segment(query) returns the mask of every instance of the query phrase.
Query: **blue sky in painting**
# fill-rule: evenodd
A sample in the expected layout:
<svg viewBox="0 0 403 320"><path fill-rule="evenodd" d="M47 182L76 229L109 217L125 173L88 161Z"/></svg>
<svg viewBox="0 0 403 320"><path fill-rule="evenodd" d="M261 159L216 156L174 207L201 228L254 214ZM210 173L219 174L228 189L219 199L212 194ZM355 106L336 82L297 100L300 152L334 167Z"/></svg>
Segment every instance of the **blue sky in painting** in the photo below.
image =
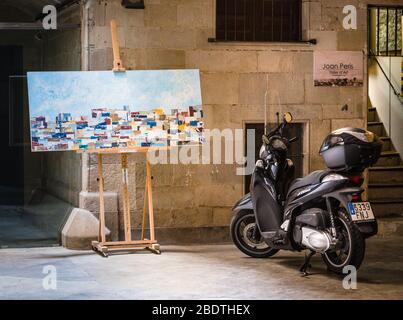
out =
<svg viewBox="0 0 403 320"><path fill-rule="evenodd" d="M90 115L90 110L94 108L109 108L122 109L124 105L128 105L131 111L147 111L159 107L163 107L168 114L172 108L202 105L199 70L186 70L152 70L130 71L115 73L111 71L71 72L28 72L29 101L30 117L45 116L53 118L59 113L71 113L73 117L81 115Z"/></svg>

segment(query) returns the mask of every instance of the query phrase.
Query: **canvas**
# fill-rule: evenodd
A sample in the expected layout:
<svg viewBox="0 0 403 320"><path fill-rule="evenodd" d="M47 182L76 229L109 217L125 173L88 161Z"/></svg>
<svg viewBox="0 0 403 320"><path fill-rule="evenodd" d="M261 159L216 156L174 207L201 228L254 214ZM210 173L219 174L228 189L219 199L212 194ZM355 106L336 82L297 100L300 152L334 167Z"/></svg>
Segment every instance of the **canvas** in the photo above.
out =
<svg viewBox="0 0 403 320"><path fill-rule="evenodd" d="M181 145L186 144L199 144L203 142L202 102L199 70L149 70L120 72L104 71L74 72L28 72L28 83L31 141L31 151L88 150L102 148L120 148Z"/></svg>

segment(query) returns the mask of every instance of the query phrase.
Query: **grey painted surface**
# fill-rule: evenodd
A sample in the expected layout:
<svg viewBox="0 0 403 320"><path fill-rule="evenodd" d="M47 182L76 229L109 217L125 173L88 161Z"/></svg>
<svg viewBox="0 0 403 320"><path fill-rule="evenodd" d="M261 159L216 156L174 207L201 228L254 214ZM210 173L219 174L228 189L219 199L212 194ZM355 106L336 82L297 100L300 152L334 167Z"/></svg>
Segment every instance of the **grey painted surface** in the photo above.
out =
<svg viewBox="0 0 403 320"><path fill-rule="evenodd" d="M0 250L0 299L202 299L390 299L403 299L403 243L401 237L372 238L368 243L368 251L364 264L358 273L358 290L343 290L341 277L327 272L320 258L314 256L312 274L307 278L301 278L297 270L303 259L303 253L281 253L271 259L253 259L245 256L231 244L196 246L163 246L161 256L145 252L123 255L114 255L104 259L90 251L79 252L60 248L11 249ZM58 290L44 290L42 286L43 277L42 270L45 265L52 265L57 268L58 282Z"/></svg>

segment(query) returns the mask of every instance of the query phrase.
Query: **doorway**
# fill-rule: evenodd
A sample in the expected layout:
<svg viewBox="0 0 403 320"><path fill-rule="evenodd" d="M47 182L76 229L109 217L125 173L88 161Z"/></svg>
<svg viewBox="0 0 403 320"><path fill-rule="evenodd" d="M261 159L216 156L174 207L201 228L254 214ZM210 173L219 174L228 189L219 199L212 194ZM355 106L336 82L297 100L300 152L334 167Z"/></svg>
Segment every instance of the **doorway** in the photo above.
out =
<svg viewBox="0 0 403 320"><path fill-rule="evenodd" d="M284 130L285 137L300 137L297 141L291 144L288 153L288 157L293 161L295 166L295 170L293 179L295 179L303 176L303 123L293 123L286 126ZM260 148L262 144L262 136L264 133L264 123L246 123L245 126L245 134L249 129L255 130L255 159L259 159L259 154ZM251 175L246 175L244 179L244 190L245 194L249 192L250 183L251 179ZM248 149L247 140L245 135L245 154ZM273 128L275 125L273 124L269 124L269 128Z"/></svg>
<svg viewBox="0 0 403 320"><path fill-rule="evenodd" d="M7 205L23 205L24 199L24 151L22 146L13 144L10 140L10 132L12 131L15 136L23 136L23 126L21 122L10 122L10 76L23 75L23 50L22 46L0 46L0 116L2 120L2 124L0 127L0 146L3 156L1 160L2 166L5 169L0 176L0 204ZM15 111L21 110L21 108L17 108ZM15 101L16 105L18 105L18 101ZM18 117L19 115L14 113Z"/></svg>

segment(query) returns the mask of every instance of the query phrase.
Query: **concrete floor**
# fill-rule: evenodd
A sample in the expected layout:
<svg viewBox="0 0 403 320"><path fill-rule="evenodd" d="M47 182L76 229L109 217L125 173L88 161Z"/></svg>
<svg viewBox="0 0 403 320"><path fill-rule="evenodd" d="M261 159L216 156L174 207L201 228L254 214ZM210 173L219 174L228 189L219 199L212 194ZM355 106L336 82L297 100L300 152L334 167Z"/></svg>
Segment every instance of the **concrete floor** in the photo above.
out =
<svg viewBox="0 0 403 320"><path fill-rule="evenodd" d="M358 273L358 290L343 290L341 277L327 272L319 256L313 259L312 275L306 278L300 277L297 269L303 260L303 253L293 253L283 252L270 259L254 259L245 256L231 244L192 246L162 246L162 255L152 254L146 251L133 254L116 254L105 259L89 251L73 251L62 248L0 249L0 299L403 299L403 237L370 238L367 245L367 253L364 264ZM43 290L42 283L44 275L42 272L45 265L56 266L58 282L57 290Z"/></svg>

